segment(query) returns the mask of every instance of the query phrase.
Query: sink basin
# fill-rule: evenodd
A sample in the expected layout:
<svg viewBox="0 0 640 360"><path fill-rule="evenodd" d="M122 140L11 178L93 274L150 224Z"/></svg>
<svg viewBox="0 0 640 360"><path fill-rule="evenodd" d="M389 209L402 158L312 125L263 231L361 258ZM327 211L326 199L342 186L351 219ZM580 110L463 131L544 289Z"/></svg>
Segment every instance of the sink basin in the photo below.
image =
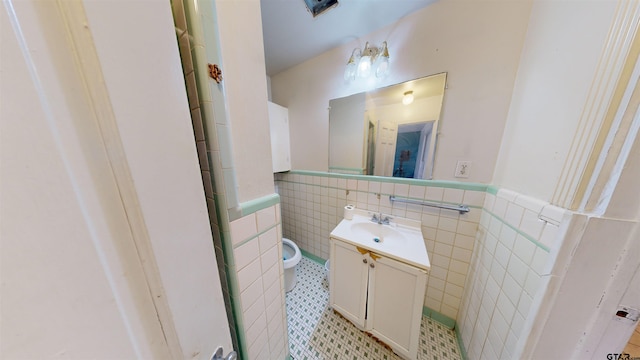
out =
<svg viewBox="0 0 640 360"><path fill-rule="evenodd" d="M384 225L371 222L358 222L351 225L352 232L356 236L361 236L369 239L374 242L403 242L399 245L405 244L407 239L398 229L393 227L390 225Z"/></svg>
<svg viewBox="0 0 640 360"><path fill-rule="evenodd" d="M356 208L352 220L343 219L330 234L332 238L344 241L381 255L401 261L425 270L430 270L430 264L423 236L421 230L421 222L414 220L394 217L389 225L379 224L371 221L373 213L362 210Z"/></svg>

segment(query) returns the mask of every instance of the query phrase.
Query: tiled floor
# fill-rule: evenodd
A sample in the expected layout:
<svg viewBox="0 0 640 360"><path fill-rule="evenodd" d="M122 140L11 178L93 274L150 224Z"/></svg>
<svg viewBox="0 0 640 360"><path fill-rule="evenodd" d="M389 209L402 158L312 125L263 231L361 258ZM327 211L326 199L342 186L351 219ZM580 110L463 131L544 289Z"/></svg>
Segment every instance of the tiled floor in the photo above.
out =
<svg viewBox="0 0 640 360"><path fill-rule="evenodd" d="M332 359L336 360L383 359L402 359L386 347L367 334L359 330L351 323L328 308L329 293L327 282L324 275L324 266L317 263L307 258L303 257L297 268L298 283L294 289L286 295L286 303L288 324L290 351L292 358L296 360L319 360ZM455 333L441 324L428 318L422 318L418 359L422 360L431 359L461 359L460 352Z"/></svg>

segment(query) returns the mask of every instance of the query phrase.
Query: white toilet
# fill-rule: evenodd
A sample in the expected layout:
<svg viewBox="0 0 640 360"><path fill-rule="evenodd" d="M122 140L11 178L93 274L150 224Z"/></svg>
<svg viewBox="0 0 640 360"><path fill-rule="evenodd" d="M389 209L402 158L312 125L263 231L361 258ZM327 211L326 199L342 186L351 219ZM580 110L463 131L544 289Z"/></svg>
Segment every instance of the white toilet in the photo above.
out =
<svg viewBox="0 0 640 360"><path fill-rule="evenodd" d="M297 281L295 269L296 266L300 261L302 257L301 252L297 245L292 241L286 238L282 238L283 246L284 272L284 281L285 291L288 292L292 290L295 286Z"/></svg>

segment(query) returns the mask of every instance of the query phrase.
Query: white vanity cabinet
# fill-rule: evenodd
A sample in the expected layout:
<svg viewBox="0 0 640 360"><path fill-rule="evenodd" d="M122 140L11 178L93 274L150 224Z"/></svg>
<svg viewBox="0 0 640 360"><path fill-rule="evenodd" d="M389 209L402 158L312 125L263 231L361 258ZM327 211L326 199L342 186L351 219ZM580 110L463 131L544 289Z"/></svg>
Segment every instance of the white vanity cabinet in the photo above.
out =
<svg viewBox="0 0 640 360"><path fill-rule="evenodd" d="M426 271L399 261L375 253L335 238L331 238L330 256L331 260L330 277L330 306L361 329L370 333L388 345L398 354L408 359L415 360L417 355L423 304L426 285Z"/></svg>

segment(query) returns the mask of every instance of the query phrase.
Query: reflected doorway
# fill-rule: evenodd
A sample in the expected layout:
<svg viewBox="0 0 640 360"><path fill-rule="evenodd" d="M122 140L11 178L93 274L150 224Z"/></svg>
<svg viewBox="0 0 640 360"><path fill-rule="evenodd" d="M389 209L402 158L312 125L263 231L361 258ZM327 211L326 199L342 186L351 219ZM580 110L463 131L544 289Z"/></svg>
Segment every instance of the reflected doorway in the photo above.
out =
<svg viewBox="0 0 640 360"><path fill-rule="evenodd" d="M426 178L426 171L431 169L426 169L431 151L430 151L432 140L434 121L426 121L408 124L399 124L397 130L397 138L395 142L395 153L393 165L393 177L411 178L422 179Z"/></svg>

